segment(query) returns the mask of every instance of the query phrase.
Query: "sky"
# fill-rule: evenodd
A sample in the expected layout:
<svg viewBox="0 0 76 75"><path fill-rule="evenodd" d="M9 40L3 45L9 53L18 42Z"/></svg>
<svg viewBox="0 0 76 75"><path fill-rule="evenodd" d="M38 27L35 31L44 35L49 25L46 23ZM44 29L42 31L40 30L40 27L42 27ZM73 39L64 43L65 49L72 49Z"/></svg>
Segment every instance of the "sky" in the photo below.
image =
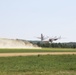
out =
<svg viewBox="0 0 76 75"><path fill-rule="evenodd" d="M58 42L76 42L76 32L75 34L76 30L76 0L0 0L0 38L5 38L18 39L33 40L37 40L36 36L37 37L39 37L41 34L42 33L46 36L52 37L57 36L57 37L61 36L63 38L57 41Z"/></svg>

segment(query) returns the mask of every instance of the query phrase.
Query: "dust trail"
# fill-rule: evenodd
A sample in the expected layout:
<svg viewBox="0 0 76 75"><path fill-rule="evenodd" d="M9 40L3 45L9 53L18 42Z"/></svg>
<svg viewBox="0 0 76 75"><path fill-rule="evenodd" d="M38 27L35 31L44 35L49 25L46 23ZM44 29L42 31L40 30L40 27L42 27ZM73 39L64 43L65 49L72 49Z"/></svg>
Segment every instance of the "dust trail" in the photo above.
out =
<svg viewBox="0 0 76 75"><path fill-rule="evenodd" d="M41 48L36 45L33 45L33 44L25 40L15 39L10 39L4 38L0 38L0 48Z"/></svg>

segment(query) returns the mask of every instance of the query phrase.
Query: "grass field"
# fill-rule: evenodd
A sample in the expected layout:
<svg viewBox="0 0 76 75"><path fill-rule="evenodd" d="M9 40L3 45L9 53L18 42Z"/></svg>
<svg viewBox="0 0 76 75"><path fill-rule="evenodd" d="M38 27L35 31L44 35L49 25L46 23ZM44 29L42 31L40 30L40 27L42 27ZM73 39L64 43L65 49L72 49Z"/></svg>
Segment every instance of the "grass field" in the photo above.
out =
<svg viewBox="0 0 76 75"><path fill-rule="evenodd" d="M73 55L47 55L41 56L43 55L29 56L20 56L14 57L16 56L12 57L0 57L0 75L76 75L76 55L72 54ZM76 49L69 48L71 49L65 48L43 48L41 49L0 49L0 53L24 53L39 52L76 52Z"/></svg>
<svg viewBox="0 0 76 75"><path fill-rule="evenodd" d="M76 49L68 48L44 48L40 49L0 49L0 53L20 53L33 52L76 52Z"/></svg>
<svg viewBox="0 0 76 75"><path fill-rule="evenodd" d="M16 57L0 57L0 75L76 75L76 55L50 55L42 56L36 55L38 56L32 56L20 57L22 56Z"/></svg>

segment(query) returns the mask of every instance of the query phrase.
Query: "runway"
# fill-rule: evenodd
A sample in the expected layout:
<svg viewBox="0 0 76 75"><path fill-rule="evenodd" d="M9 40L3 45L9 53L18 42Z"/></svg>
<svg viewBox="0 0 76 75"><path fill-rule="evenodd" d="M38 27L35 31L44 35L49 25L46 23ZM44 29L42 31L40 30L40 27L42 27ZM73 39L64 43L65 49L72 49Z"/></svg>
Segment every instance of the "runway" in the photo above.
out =
<svg viewBox="0 0 76 75"><path fill-rule="evenodd" d="M71 55L76 54L76 52L36 52L32 53L0 53L0 57L7 57L20 56L30 56L43 55Z"/></svg>

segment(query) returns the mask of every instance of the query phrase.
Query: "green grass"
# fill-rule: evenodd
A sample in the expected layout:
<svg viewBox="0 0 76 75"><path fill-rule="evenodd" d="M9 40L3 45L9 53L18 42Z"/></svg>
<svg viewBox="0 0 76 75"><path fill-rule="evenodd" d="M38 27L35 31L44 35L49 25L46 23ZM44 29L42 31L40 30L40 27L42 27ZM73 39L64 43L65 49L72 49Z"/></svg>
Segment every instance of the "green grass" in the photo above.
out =
<svg viewBox="0 0 76 75"><path fill-rule="evenodd" d="M22 56L16 57L0 57L0 75L76 75L76 55L49 55L43 56L39 55L41 56L32 56L20 57Z"/></svg>
<svg viewBox="0 0 76 75"><path fill-rule="evenodd" d="M31 52L76 52L76 49L68 48L44 48L40 49L0 49L0 53L18 53Z"/></svg>

